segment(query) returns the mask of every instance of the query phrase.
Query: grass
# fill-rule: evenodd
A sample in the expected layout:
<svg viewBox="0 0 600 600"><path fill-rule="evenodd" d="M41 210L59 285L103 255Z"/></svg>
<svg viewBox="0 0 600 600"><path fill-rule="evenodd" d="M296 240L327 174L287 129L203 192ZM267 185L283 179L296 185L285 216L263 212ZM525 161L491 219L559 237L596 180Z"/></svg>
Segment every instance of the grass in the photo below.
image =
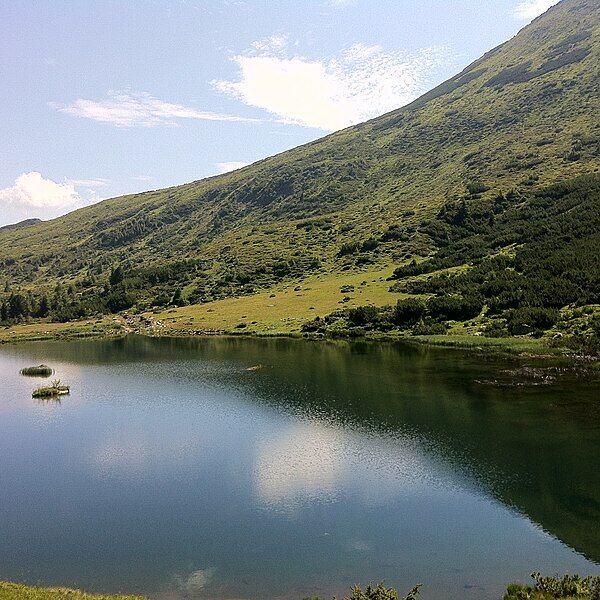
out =
<svg viewBox="0 0 600 600"><path fill-rule="evenodd" d="M562 579L551 577L542 577L537 574L533 574L537 577L535 586L528 586L520 584L509 584L503 600L596 600L600 595L600 577L585 577L566 575ZM0 600L146 600L145 596L91 594L78 590L61 587L53 588L47 587L33 587L20 584L0 581ZM396 590L392 588L388 589L381 584L375 587L369 585L364 591L358 586L352 587L352 595L343 600L398 600L399 596ZM417 585L410 591L404 600L417 600L422 585ZM317 596L306 600L320 600Z"/></svg>
<svg viewBox="0 0 600 600"><path fill-rule="evenodd" d="M566 349L560 348L550 347L544 339L540 339L525 337L489 338L464 334L455 334L451 333L447 335L411 336L414 341L441 347L461 348L482 351L496 351L508 353L543 355L562 355L566 353Z"/></svg>
<svg viewBox="0 0 600 600"><path fill-rule="evenodd" d="M37 376L46 377L50 376L54 372L52 368L45 365L37 365L39 366L28 367L21 369L20 374L27 376Z"/></svg>
<svg viewBox="0 0 600 600"><path fill-rule="evenodd" d="M0 582L0 600L146 600L144 596L91 594L78 590L61 587L54 588L36 587L32 587L10 582Z"/></svg>
<svg viewBox="0 0 600 600"><path fill-rule="evenodd" d="M69 386L62 385L60 380L56 380L52 382L51 386L40 387L33 391L32 396L34 398L51 398L56 397L62 395L69 394L70 390Z"/></svg>
<svg viewBox="0 0 600 600"><path fill-rule="evenodd" d="M269 334L273 335L299 333L302 324L318 316L324 316L339 308L370 304L381 306L394 303L403 295L389 292L390 283L387 279L393 270L391 266L386 268L343 274L316 275L299 282L282 284L249 296L224 299L201 305L194 305L152 313L145 314L163 326L155 332L162 334L178 334L194 331L236 333Z"/></svg>
<svg viewBox="0 0 600 600"><path fill-rule="evenodd" d="M36 322L19 324L0 328L0 344L4 343L58 339L69 339L91 337L108 337L122 335L124 331L121 322L113 316L104 316L98 319L89 319L78 321L62 323L53 323L40 321Z"/></svg>

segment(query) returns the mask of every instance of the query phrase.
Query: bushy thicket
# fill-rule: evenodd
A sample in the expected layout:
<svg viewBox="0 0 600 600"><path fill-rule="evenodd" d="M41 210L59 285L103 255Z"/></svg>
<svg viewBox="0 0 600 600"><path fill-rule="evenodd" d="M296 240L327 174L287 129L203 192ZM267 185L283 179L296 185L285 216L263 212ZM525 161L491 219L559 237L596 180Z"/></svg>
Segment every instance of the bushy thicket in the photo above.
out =
<svg viewBox="0 0 600 600"><path fill-rule="evenodd" d="M527 586L519 584L513 584L509 586L503 600L551 600L560 599L583 600L600 600L600 577L587 577L583 578L577 575L566 575L562 578L548 577L541 576L539 572L531 574L535 582L534 586Z"/></svg>
<svg viewBox="0 0 600 600"><path fill-rule="evenodd" d="M90 273L69 285L56 285L53 289L41 291L37 293L30 291L5 291L4 297L0 302L0 323L16 323L32 318L48 318L55 321L67 321L105 313L115 313L131 308L143 299L149 304L176 304L181 301L181 286L192 276L199 272L202 267L201 261L181 261L173 263L140 269L127 268L119 265L112 269L106 281ZM165 298L148 296L147 290L153 287L165 290Z"/></svg>
<svg viewBox="0 0 600 600"><path fill-rule="evenodd" d="M534 585L530 586L519 584L510 584L503 600L600 600L600 576L595 576L582 577L578 575L566 575L561 578L555 577L545 577L538 573L533 573ZM346 596L343 600L400 600L397 591L393 588L386 588L382 583L377 586L367 586L365 590L358 586L354 587L350 596ZM402 600L418 600L421 585L416 585ZM322 600L317 597L303 599L306 600Z"/></svg>
<svg viewBox="0 0 600 600"><path fill-rule="evenodd" d="M458 297L436 297L424 300L416 298L400 299L395 306L376 307L372 306L362 306L336 311L322 318L318 317L303 326L303 332L333 335L359 335L368 331L389 331L393 329L410 330L413 335L426 335L445 334L448 328L445 321L452 319L464 320L478 315L483 305L477 303L477 299Z"/></svg>
<svg viewBox="0 0 600 600"><path fill-rule="evenodd" d="M347 596L342 600L400 600L398 593L394 588L387 588L382 584L375 586L369 585L364 590L359 586L352 587L351 596ZM411 589L409 593L402 600L416 600L419 596L419 591L422 586L418 585ZM306 598L303 600L321 600L317 597Z"/></svg>
<svg viewBox="0 0 600 600"><path fill-rule="evenodd" d="M438 215L437 226L428 230L437 234L436 243L442 246L435 256L420 263L414 262L396 269L393 278L398 280L393 289L410 293L434 295L433 304L440 301L439 318L462 320L462 316L452 312L453 298L469 299L473 317L485 303L489 315L503 318L510 334L541 333L554 325L558 318L558 309L568 306L600 303L600 175L594 174L552 186L526 196L512 192L487 203L478 198L466 197L446 203ZM434 272L467 263L470 267L457 273L436 274ZM431 274L428 278L414 276Z"/></svg>
<svg viewBox="0 0 600 600"><path fill-rule="evenodd" d="M153 307L177 306L207 302L236 294L250 293L259 285L267 286L287 278L297 278L320 267L319 260L311 256L300 256L287 260L281 259L249 269L242 269L233 265L217 274L210 271L210 265L199 259L153 264L143 267L120 264L114 267L107 276L93 273L91 269L68 285L58 285L53 288L38 291L5 289L4 294L0 293L0 323L11 324L34 318L48 318L55 321L68 321L100 314L115 313L132 308L147 309Z"/></svg>

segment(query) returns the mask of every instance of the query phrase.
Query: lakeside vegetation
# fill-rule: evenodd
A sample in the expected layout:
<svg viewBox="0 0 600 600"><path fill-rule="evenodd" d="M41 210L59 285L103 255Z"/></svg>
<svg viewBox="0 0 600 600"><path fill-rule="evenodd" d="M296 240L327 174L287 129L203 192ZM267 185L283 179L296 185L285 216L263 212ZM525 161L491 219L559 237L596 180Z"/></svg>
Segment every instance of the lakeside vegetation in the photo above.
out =
<svg viewBox="0 0 600 600"><path fill-rule="evenodd" d="M38 587L28 586L16 583L6 582L0 582L0 600L146 600L144 596L126 595L117 595L91 594L78 590L61 587Z"/></svg>
<svg viewBox="0 0 600 600"><path fill-rule="evenodd" d="M399 267L394 272L392 290L409 296L391 306L381 307L367 305L335 311L323 319L318 317L303 326L304 332L328 335L360 335L367 331L404 331L416 336L444 335L459 323L463 326L472 325L477 335L492 338L507 338L513 336L540 338L550 333L551 342L589 354L597 354L600 350L600 268L597 258L600 253L600 175L590 175L517 196L512 193L498 196L491 202L483 201L478 191L450 201L443 206L435 219L424 226L437 235L440 249L430 258Z"/></svg>
<svg viewBox="0 0 600 600"><path fill-rule="evenodd" d="M600 576L590 576L582 578L578 575L566 575L561 578L553 577L545 577L538 573L533 573L532 577L536 583L532 586L528 586L520 584L513 584L508 587L504 600L551 600L558 599L581 600L600 600Z"/></svg>
<svg viewBox="0 0 600 600"><path fill-rule="evenodd" d="M510 584L502 600L600 600L600 576L581 577L577 575L566 575L561 578L555 577L544 577L537 573L533 573L534 585ZM10 582L0 582L0 600L148 600L143 596L91 594L78 590L60 587L56 588L32 587ZM359 586L353 586L350 596L345 596L342 600L401 600L396 589L387 587L383 584L367 586L364 590ZM419 600L422 585L417 585L410 590L402 600ZM303 600L322 600L318 597L303 598Z"/></svg>
<svg viewBox="0 0 600 600"><path fill-rule="evenodd" d="M266 290L194 305L156 307L139 320L133 330L155 334L241 333L250 334L305 334L335 337L383 334L428 338L446 335L457 336L447 345L458 344L460 338L471 335L492 339L542 339L547 347L560 347L591 356L600 352L600 268L596 259L600 250L600 175L593 174L518 195L512 192L485 202L477 190L447 202L433 219L422 226L437 233L439 249L428 258L398 267L368 268L356 272L316 274L301 281L284 282ZM132 329L120 319L100 317L90 334L102 334L105 326L122 333ZM119 267L111 275L109 286L120 286L128 279ZM13 327L0 334L0 340L19 330ZM48 317L38 325L46 328Z"/></svg>
<svg viewBox="0 0 600 600"><path fill-rule="evenodd" d="M350 596L345 596L342 600L418 600L421 585L414 586L407 595L400 599L397 591L393 588L386 588L383 584L379 584L376 586L370 585L366 587L364 591L360 586L354 586ZM306 598L303 600L322 600L318 597L313 597L311 598Z"/></svg>

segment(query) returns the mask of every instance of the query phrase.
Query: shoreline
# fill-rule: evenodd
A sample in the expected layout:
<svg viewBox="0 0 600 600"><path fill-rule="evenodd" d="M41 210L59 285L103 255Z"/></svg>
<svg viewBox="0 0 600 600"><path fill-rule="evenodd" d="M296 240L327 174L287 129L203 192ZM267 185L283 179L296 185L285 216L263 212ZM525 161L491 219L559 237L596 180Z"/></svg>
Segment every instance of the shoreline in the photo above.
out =
<svg viewBox="0 0 600 600"><path fill-rule="evenodd" d="M460 350L479 355L496 355L508 357L567 361L574 364L594 366L600 363L600 357L583 355L565 347L547 345L546 340L524 337L490 338L465 334L456 334L421 336L415 336L376 332L358 336L345 335L335 336L328 336L309 334L296 331L269 331L259 330L243 331L187 329L171 327L160 329L138 326L144 315L119 316L111 319L77 321L62 323L33 323L13 325L0 330L0 345L44 341L53 341L119 339L131 335L138 335L152 338L253 338L257 339L272 338L305 340L310 341L399 342L417 346L454 350Z"/></svg>

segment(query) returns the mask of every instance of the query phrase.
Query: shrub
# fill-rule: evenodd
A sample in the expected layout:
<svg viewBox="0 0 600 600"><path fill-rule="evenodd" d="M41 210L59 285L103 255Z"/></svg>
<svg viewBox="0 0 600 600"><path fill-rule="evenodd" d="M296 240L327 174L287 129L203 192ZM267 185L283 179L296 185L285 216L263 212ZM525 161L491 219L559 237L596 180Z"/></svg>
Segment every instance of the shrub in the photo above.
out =
<svg viewBox="0 0 600 600"><path fill-rule="evenodd" d="M486 192L491 188L480 181L472 181L467 184L467 190L469 194L474 195Z"/></svg>
<svg viewBox="0 0 600 600"><path fill-rule="evenodd" d="M462 321L474 318L478 316L483 308L483 299L478 296L439 296L431 298L428 302L427 308L430 315L443 321L452 320Z"/></svg>
<svg viewBox="0 0 600 600"><path fill-rule="evenodd" d="M362 306L354 308L348 310L348 320L352 326L363 326L375 324L379 318L379 309L373 306Z"/></svg>
<svg viewBox="0 0 600 600"><path fill-rule="evenodd" d="M534 335L540 335L545 331L551 328L558 321L558 311L552 308L532 307L525 307L507 311L507 327L511 334L516 335L522 335L530 333Z"/></svg>
<svg viewBox="0 0 600 600"><path fill-rule="evenodd" d="M128 290L114 289L106 298L106 308L112 313L116 313L132 307L137 302L137 294Z"/></svg>
<svg viewBox="0 0 600 600"><path fill-rule="evenodd" d="M422 300L411 298L399 300L393 310L392 320L394 324L401 326L411 326L418 322L425 316L427 308L425 303Z"/></svg>
<svg viewBox="0 0 600 600"><path fill-rule="evenodd" d="M483 334L485 337L492 338L503 338L511 336L509 332L506 328L505 324L500 321L493 321L485 327Z"/></svg>
<svg viewBox="0 0 600 600"><path fill-rule="evenodd" d="M411 334L416 336L419 335L446 335L448 327L444 324L436 321L429 318L421 321L412 327Z"/></svg>
<svg viewBox="0 0 600 600"><path fill-rule="evenodd" d="M354 587L352 591L352 595L343 599L346 600L398 600L398 594L396 590L392 588L386 588L380 583L377 587L368 586L363 593L362 589L358 586ZM405 600L416 600L419 594L420 585L414 587L404 599Z"/></svg>
<svg viewBox="0 0 600 600"><path fill-rule="evenodd" d="M517 584L512 584L508 586L504 600L550 600L559 599L600 600L600 576L582 578L577 575L566 575L562 578L548 577L543 577L538 573L533 573L532 577L535 581L534 587Z"/></svg>
<svg viewBox="0 0 600 600"><path fill-rule="evenodd" d="M353 254L358 252L360 248L360 242L346 242L348 243L343 243L338 252L338 257L342 257L346 255Z"/></svg>

